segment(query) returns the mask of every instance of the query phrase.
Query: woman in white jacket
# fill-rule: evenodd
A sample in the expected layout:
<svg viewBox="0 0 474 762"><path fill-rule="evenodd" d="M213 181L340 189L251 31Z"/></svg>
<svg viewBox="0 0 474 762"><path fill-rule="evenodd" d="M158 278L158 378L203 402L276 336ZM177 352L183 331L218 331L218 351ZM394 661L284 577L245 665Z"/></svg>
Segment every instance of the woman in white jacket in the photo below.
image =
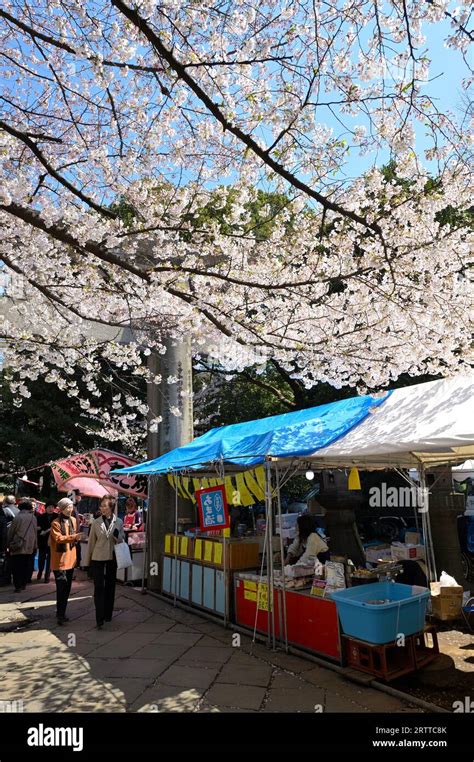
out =
<svg viewBox="0 0 474 762"><path fill-rule="evenodd" d="M329 560L329 551L328 546L316 531L317 523L313 516L306 514L298 516L298 534L293 543L289 546L285 560L285 565L290 564L296 564L300 566L313 566L317 559L323 563Z"/></svg>
<svg viewBox="0 0 474 762"><path fill-rule="evenodd" d="M90 527L87 556L87 565L94 582L94 598L97 627L101 629L104 623L112 620L114 604L117 566L114 549L116 544L124 541L123 523L115 514L113 508L113 498L105 497L101 500L100 509L101 515L93 521Z"/></svg>

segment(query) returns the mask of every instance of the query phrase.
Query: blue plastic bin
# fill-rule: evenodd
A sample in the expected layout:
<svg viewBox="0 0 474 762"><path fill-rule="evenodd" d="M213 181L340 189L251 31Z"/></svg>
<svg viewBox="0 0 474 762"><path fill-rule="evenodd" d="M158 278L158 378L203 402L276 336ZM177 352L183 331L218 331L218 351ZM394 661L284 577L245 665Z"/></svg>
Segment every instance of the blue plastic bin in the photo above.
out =
<svg viewBox="0 0 474 762"><path fill-rule="evenodd" d="M387 581L368 584L334 592L330 595L336 603L343 634L374 644L383 644L396 640L400 634L411 635L424 630L426 610L430 592L419 587ZM376 600L387 600L390 602L373 604L368 602Z"/></svg>

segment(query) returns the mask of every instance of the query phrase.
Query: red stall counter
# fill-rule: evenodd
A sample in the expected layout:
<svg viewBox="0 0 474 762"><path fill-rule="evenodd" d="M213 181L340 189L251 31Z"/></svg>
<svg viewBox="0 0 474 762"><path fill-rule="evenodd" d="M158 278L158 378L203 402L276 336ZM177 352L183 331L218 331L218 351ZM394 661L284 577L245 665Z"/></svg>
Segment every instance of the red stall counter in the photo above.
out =
<svg viewBox="0 0 474 762"><path fill-rule="evenodd" d="M341 651L339 627L336 605L334 601L312 596L309 591L285 590L286 602L287 628L288 643L341 663ZM268 630L268 601L260 595L259 608L257 613L257 595L258 583L253 580L246 580L244 574L239 574L235 580L235 619L237 624L252 630L256 627L258 632L266 634ZM280 637L282 614L282 602L283 590L274 588L274 618L276 639ZM261 589L267 592L267 586L263 585Z"/></svg>

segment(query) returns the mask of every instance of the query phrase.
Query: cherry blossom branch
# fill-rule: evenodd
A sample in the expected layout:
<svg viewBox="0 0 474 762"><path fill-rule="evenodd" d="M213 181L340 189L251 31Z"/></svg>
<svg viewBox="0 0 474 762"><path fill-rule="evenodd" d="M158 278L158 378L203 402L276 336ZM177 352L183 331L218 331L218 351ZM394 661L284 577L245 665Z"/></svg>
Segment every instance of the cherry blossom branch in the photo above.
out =
<svg viewBox="0 0 474 762"><path fill-rule="evenodd" d="M184 66L166 46L137 11L133 10L120 0L111 0L112 4L142 32L159 54L188 86L220 124L224 130L232 134L265 163L268 167L294 187L303 192L326 208L331 210L371 230L382 238L382 233L380 227L357 214L339 205L312 188L269 155L268 149L264 149L247 133L233 123L226 117L221 109L190 75Z"/></svg>

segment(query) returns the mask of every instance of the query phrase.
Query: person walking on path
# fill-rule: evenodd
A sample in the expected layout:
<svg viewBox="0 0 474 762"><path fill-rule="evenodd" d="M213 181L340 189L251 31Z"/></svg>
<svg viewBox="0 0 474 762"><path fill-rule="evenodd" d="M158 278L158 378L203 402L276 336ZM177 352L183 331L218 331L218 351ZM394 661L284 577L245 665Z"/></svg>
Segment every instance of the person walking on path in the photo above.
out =
<svg viewBox="0 0 474 762"><path fill-rule="evenodd" d="M25 589L31 574L32 560L37 549L37 522L33 512L33 503L29 500L22 500L18 506L19 512L12 521L8 530L8 544L11 561L11 565L15 592L20 592Z"/></svg>
<svg viewBox="0 0 474 762"><path fill-rule="evenodd" d="M44 582L48 584L50 576L50 564L51 558L49 541L50 535L51 525L55 517L55 506L54 502L48 501L45 507L45 512L37 515L38 531L38 567L37 580L40 581L44 572Z"/></svg>
<svg viewBox="0 0 474 762"><path fill-rule="evenodd" d="M7 558L8 536L8 521L2 505L0 505L0 587L9 583L11 574L7 580L8 561Z"/></svg>
<svg viewBox="0 0 474 762"><path fill-rule="evenodd" d="M89 569L89 573L94 582L94 599L96 614L96 622L99 629L107 622L111 621L114 607L117 566L114 550L116 544L124 541L123 521L115 515L113 508L113 498L103 497L100 506L101 515L93 521L90 527L87 556L87 565Z"/></svg>
<svg viewBox="0 0 474 762"><path fill-rule="evenodd" d="M82 539L82 533L78 533L76 520L72 517L73 503L69 498L63 498L58 502L59 516L52 521L50 535L51 568L54 574L56 583L57 615L58 624L62 625L67 621L66 610L72 582L74 568L76 564L76 543Z"/></svg>

